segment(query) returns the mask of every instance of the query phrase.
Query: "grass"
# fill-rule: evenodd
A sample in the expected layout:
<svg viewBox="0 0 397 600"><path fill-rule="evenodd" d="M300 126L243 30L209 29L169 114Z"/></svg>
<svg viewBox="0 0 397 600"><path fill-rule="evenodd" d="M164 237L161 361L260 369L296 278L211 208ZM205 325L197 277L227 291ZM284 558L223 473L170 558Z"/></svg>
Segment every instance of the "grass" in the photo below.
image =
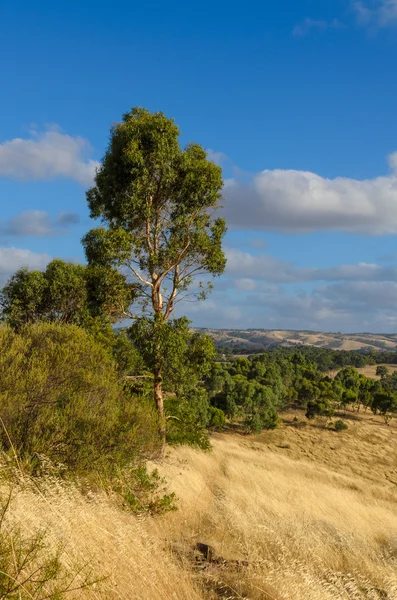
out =
<svg viewBox="0 0 397 600"><path fill-rule="evenodd" d="M82 493L73 486L48 477L37 487L20 475L6 517L8 528L18 528L27 539L45 530L49 554L62 550L58 557L62 568L72 574L77 565L87 565L91 579L102 578L98 583L69 594L64 597L101 600L190 600L227 598L261 600L396 600L397 596L397 430L395 422L388 426L371 414L348 413L344 419L349 425L348 430L338 433L311 424L296 426L305 420L301 412L285 414L281 429L255 436L216 434L213 438L213 451L207 453L187 447L170 449L162 463L155 465L169 483L169 491L176 493L179 510L156 518L131 515L110 493ZM198 542L211 544L222 559L217 562L198 561L193 549ZM6 495L8 484L4 482L0 491Z"/></svg>
<svg viewBox="0 0 397 600"><path fill-rule="evenodd" d="M368 365L364 367L355 369L360 373L364 375L369 378L377 380L381 379L381 377L376 375L376 370L378 366L386 366L390 374L394 373L397 369L397 364L383 364L381 365ZM340 369L336 370L329 371L329 376L335 377Z"/></svg>
<svg viewBox="0 0 397 600"><path fill-rule="evenodd" d="M214 436L212 454L204 454L188 448L173 450L163 470L180 500L180 513L167 517L168 534L172 539L183 538L187 547L198 541L210 543L233 566L235 559L249 562L246 568L216 568L208 571L207 578L213 582L213 590L221 581L229 591L229 597L278 600L379 599L397 599L397 430L368 415L348 419L350 429L340 434L309 425L302 429L294 426L292 413L285 417L283 427L279 430L264 433L257 438L221 435Z"/></svg>

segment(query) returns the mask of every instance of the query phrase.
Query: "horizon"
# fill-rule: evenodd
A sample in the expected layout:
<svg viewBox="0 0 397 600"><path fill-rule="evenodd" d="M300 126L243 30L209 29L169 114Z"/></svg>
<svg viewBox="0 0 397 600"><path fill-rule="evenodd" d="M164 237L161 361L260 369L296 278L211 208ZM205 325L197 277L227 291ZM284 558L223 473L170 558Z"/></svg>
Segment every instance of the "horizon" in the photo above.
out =
<svg viewBox="0 0 397 600"><path fill-rule="evenodd" d="M18 268L43 269L52 258L85 262L80 239L92 226L84 194L107 147L110 126L134 105L163 112L180 126L182 146L193 139L207 150L209 158L222 167L224 179L222 215L229 225L224 245L228 262L224 276L214 280L214 291L205 302L182 305L178 315L186 314L194 327L208 329L308 331L322 333L393 335L397 328L397 124L394 117L397 94L397 81L391 76L397 56L397 0L327 1L320 6L313 0L275 4L208 2L189 6L179 0L167 5L156 1L148 7L141 3L116 0L110 6L72 0L64 7L45 0L37 7L24 0L0 9L2 64L3 93L0 102L4 117L0 135L0 288Z"/></svg>

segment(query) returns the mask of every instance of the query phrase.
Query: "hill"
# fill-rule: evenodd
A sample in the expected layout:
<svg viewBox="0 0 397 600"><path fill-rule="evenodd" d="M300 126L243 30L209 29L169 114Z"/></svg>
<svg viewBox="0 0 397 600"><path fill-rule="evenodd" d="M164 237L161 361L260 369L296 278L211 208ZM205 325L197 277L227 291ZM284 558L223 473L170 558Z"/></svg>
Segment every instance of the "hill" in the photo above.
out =
<svg viewBox="0 0 397 600"><path fill-rule="evenodd" d="M359 350L363 351L378 350L397 350L397 334L384 334L362 333L345 334L339 333L326 333L310 331L278 330L251 329L247 330L229 329L199 329L199 331L209 334L214 340L217 347L244 348L253 350L278 346L311 345L327 349L342 350Z"/></svg>
<svg viewBox="0 0 397 600"><path fill-rule="evenodd" d="M179 510L158 518L138 517L124 511L109 494L89 492L83 495L71 486L49 481L46 489L36 490L25 484L14 488L7 524L13 523L27 535L39 529L48 531L55 549L60 543L64 549L61 558L68 566L89 562L95 575L106 577L93 587L73 593L67 597L115 600L169 600L180 598L187 600L247 599L254 600L397 600L397 425L393 422L387 427L378 416L349 412L345 418L349 425L348 430L337 434L311 423L302 426L303 414L298 411L284 414L280 429L253 436L225 433L213 435L213 452L203 452L185 446L169 449L163 462L154 464L167 479L169 488L177 493ZM206 556L197 551L197 543L213 545Z"/></svg>

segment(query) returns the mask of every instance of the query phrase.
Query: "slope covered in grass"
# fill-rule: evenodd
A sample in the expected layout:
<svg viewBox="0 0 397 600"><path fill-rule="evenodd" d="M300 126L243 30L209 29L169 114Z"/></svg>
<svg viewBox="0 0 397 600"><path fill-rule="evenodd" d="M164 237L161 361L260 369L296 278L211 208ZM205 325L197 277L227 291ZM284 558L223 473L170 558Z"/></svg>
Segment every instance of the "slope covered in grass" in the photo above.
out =
<svg viewBox="0 0 397 600"><path fill-rule="evenodd" d="M368 415L348 417L349 429L339 434L310 424L300 427L301 413L289 413L279 430L266 432L257 437L226 433L213 436L213 451L208 453L186 447L169 449L166 457L158 467L178 496L179 510L159 517L137 517L126 511L114 496L98 492L81 493L72 484L66 485L49 478L38 487L26 481L15 485L3 532L17 525L25 536L32 536L38 529L46 531L46 545L55 551L62 544L60 560L71 574L87 562L91 578L104 577L103 581L70 594L72 598L143 600L245 598L270 600L397 599L397 429L395 425L387 426L379 418ZM198 560L197 542L210 544L216 549L216 560ZM2 490L5 495L9 485L5 481Z"/></svg>

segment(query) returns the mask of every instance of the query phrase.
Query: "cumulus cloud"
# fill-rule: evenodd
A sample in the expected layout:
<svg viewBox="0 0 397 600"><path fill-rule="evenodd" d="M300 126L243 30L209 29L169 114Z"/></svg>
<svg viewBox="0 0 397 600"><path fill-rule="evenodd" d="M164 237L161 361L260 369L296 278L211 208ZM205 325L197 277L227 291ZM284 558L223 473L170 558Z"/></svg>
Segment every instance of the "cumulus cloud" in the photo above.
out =
<svg viewBox="0 0 397 600"><path fill-rule="evenodd" d="M293 35L297 37L303 37L309 34L311 30L325 31L328 29L340 29L344 27L343 23L336 19L329 21L321 19L313 19L308 17L301 22L296 25L293 30Z"/></svg>
<svg viewBox="0 0 397 600"><path fill-rule="evenodd" d="M87 140L81 137L68 135L56 129L51 129L43 132L32 132L31 137L27 139L16 138L0 143L0 177L22 180L48 180L60 177L71 179L85 186L91 185L99 163L87 157L91 149L90 145Z"/></svg>
<svg viewBox="0 0 397 600"><path fill-rule="evenodd" d="M328 179L312 172L292 170L265 170L256 174L248 181L233 179L226 179L223 192L224 198L224 215L232 227L258 229L288 233L303 233L322 230L374 235L397 234L397 153L393 153L389 158L389 163L393 171L388 175L365 180L359 180L342 177Z"/></svg>
<svg viewBox="0 0 397 600"><path fill-rule="evenodd" d="M8 220L0 221L0 236L20 237L27 236L40 237L44 237L64 234L67 227L79 222L79 217L76 213L70 212L61 212L53 221L47 211L37 210L28 210L23 212Z"/></svg>
<svg viewBox="0 0 397 600"><path fill-rule="evenodd" d="M26 266L32 269L43 270L52 258L46 253L39 254L26 249L10 247L4 248L3 246L0 250L0 286L3 286L12 274L19 269Z"/></svg>

